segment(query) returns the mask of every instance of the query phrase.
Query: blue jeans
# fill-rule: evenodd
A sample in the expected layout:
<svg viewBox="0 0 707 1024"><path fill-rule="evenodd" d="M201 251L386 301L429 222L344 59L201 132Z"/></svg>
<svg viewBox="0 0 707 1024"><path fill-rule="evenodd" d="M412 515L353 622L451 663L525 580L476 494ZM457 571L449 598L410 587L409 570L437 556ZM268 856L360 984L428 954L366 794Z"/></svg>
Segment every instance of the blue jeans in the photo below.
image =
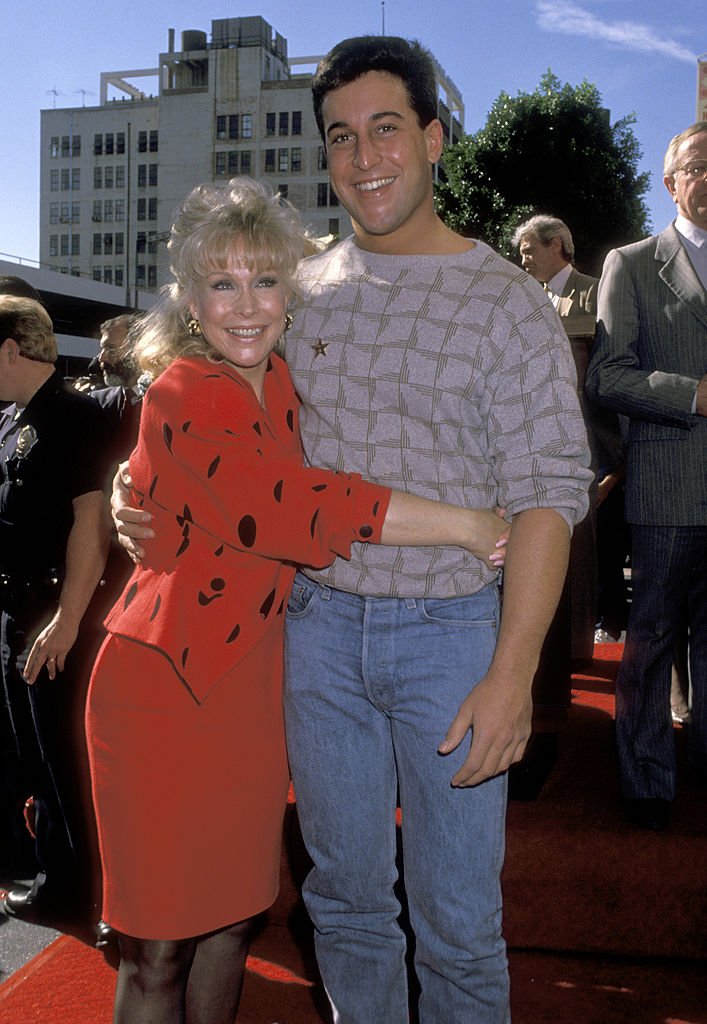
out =
<svg viewBox="0 0 707 1024"><path fill-rule="evenodd" d="M505 1024L510 1019L507 962L501 924L500 875L504 852L506 777L500 776L471 789L453 789L449 782L468 752L468 740L446 758L436 751L464 697L485 674L494 650L498 617L498 591L493 584L474 596L441 600L366 598L320 586L298 573L287 612L285 652L285 711L289 754L303 836L314 865L304 885L304 900L314 924L317 958L337 1024L408 1024L405 938L398 921L401 906L396 896L396 801L401 805L404 882L410 919L415 935L415 967L421 988L419 1008L421 1024Z"/></svg>

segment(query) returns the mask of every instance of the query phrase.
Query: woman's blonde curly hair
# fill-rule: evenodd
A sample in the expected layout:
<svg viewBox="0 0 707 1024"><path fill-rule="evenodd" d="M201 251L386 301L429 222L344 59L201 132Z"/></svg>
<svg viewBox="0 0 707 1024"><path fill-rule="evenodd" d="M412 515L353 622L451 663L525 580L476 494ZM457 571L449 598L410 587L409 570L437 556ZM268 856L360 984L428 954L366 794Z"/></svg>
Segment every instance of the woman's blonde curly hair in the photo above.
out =
<svg viewBox="0 0 707 1024"><path fill-rule="evenodd" d="M293 290L293 278L299 258L313 250L306 236L299 215L292 205L266 186L247 177L238 177L222 187L206 183L194 188L179 207L171 230L168 248L171 260L170 269L175 281L163 287L161 301L141 319L133 355L141 369L156 377L179 356L200 355L214 358L214 351L203 336L192 337L187 326L190 316L188 307L192 288L211 273L226 268L236 245L240 245L246 256L249 269L275 270Z"/></svg>

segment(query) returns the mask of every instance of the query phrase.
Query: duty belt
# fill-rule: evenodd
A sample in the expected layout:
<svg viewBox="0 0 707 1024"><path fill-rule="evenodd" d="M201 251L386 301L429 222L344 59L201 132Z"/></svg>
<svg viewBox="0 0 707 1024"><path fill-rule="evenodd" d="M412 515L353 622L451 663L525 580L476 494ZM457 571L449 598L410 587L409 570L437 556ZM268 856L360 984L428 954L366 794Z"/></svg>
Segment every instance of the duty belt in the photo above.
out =
<svg viewBox="0 0 707 1024"><path fill-rule="evenodd" d="M6 607L19 601L25 601L38 591L47 591L62 585L64 577L64 570L51 568L47 570L29 573L25 572L16 572L12 573L0 572L0 605Z"/></svg>

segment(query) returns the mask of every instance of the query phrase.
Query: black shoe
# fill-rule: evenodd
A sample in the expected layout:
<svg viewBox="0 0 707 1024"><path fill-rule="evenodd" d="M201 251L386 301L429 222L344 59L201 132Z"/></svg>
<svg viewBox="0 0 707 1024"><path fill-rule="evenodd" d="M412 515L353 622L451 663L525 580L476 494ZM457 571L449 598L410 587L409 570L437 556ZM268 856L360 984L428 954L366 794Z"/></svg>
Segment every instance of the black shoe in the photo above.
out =
<svg viewBox="0 0 707 1024"><path fill-rule="evenodd" d="M58 900L42 889L35 893L31 890L14 890L8 893L2 903L2 907L8 916L32 923L45 923L50 924L80 920L85 916L84 909L69 899L65 898Z"/></svg>
<svg viewBox="0 0 707 1024"><path fill-rule="evenodd" d="M113 942L117 942L117 936L113 928L101 918L96 925L96 940L95 945L97 949L103 949Z"/></svg>
<svg viewBox="0 0 707 1024"><path fill-rule="evenodd" d="M626 815L630 822L640 829L656 831L664 830L667 826L671 807L671 802L667 800L658 798L625 798L623 802Z"/></svg>

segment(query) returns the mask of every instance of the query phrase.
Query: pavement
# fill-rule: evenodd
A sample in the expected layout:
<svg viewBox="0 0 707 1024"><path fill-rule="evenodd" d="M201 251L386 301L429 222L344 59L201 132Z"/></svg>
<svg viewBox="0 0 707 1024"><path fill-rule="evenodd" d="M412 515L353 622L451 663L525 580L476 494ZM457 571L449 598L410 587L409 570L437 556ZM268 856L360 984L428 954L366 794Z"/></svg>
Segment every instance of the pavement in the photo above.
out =
<svg viewBox="0 0 707 1024"><path fill-rule="evenodd" d="M55 929L19 920L8 916L0 908L0 984L22 967L58 937L61 933ZM22 886L28 888L31 884L31 879L16 879L0 876L0 890L11 890Z"/></svg>

